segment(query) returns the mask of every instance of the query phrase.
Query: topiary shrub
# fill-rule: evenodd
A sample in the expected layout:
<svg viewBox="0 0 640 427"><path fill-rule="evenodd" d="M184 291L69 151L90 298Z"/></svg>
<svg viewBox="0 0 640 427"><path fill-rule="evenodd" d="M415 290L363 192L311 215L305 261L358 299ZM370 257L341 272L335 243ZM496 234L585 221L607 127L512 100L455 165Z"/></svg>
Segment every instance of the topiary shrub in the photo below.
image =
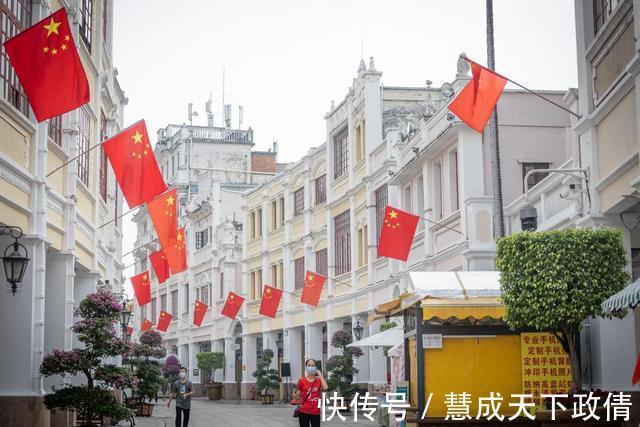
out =
<svg viewBox="0 0 640 427"><path fill-rule="evenodd" d="M555 334L570 357L573 378L572 391L581 389L582 381L577 341L583 321L590 317L603 315L601 303L609 297L622 289L629 280L629 275L625 270L627 259L620 230L604 229L575 229L540 232L522 232L500 239L497 244L497 266L501 273L502 300L505 306L505 320L511 328L530 328Z"/></svg>
<svg viewBox="0 0 640 427"><path fill-rule="evenodd" d="M345 347L352 342L352 334L348 331L338 331L334 333L331 342L332 346L336 348L342 349L342 354L333 356L327 361L327 370L329 374L327 384L330 390L339 392L345 399L350 401L358 390L358 386L352 383L354 375L358 373L358 369L354 367L354 360L362 356L364 352L358 347Z"/></svg>
<svg viewBox="0 0 640 427"><path fill-rule="evenodd" d="M197 365L200 370L205 369L209 370L212 382L215 376L215 370L224 368L224 353L220 352L201 352L196 354Z"/></svg>
<svg viewBox="0 0 640 427"><path fill-rule="evenodd" d="M268 394L269 390L274 390L278 388L281 380L279 373L276 369L270 368L274 354L272 350L268 349L264 349L261 356L257 361L257 369L252 374L256 379L256 394Z"/></svg>

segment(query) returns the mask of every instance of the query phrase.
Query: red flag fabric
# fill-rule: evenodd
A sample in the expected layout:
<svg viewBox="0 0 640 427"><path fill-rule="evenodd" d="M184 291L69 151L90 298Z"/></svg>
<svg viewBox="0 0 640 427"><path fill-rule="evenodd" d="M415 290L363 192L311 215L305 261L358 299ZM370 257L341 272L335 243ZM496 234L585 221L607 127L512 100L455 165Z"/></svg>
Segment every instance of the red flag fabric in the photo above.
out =
<svg viewBox="0 0 640 427"><path fill-rule="evenodd" d="M152 328L153 324L152 322L146 319L144 319L141 328L141 332L144 332L149 330Z"/></svg>
<svg viewBox="0 0 640 427"><path fill-rule="evenodd" d="M170 270L172 274L176 274L187 269L186 248L186 243L185 239L184 228L180 228L177 232L176 238L167 246L164 249L165 255L169 264Z"/></svg>
<svg viewBox="0 0 640 427"><path fill-rule="evenodd" d="M163 283L170 277L170 273L169 264L163 250L158 251L150 254L149 257L157 279L159 284Z"/></svg>
<svg viewBox="0 0 640 427"><path fill-rule="evenodd" d="M449 105L448 109L456 115L470 127L480 133L483 131L490 117L507 82L507 80L488 69L474 62L470 61L473 78L463 89Z"/></svg>
<svg viewBox="0 0 640 427"><path fill-rule="evenodd" d="M194 316L193 321L194 325L200 327L203 321L207 311L208 307L208 305L201 301L197 300L196 299L194 306Z"/></svg>
<svg viewBox="0 0 640 427"><path fill-rule="evenodd" d="M301 297L301 302L315 307L318 305L322 292L323 287L326 279L325 277L316 273L307 271L305 277L303 289Z"/></svg>
<svg viewBox="0 0 640 427"><path fill-rule="evenodd" d="M130 208L136 207L165 192L167 187L163 179L152 148L150 144L146 127L143 119L104 142L102 146L112 166L115 175Z"/></svg>
<svg viewBox="0 0 640 427"><path fill-rule="evenodd" d="M148 202L147 203L147 208L155 228L157 236L163 248L169 245L177 236L178 221L177 220L177 190L174 188Z"/></svg>
<svg viewBox="0 0 640 427"><path fill-rule="evenodd" d="M5 50L18 77L38 122L68 112L89 102L90 98L90 87L75 45L64 7L4 43Z"/></svg>
<svg viewBox="0 0 640 427"><path fill-rule="evenodd" d="M263 291L259 314L272 318L275 318L282 295L284 291L265 284Z"/></svg>
<svg viewBox="0 0 640 427"><path fill-rule="evenodd" d="M171 323L173 317L171 314L164 311L161 311L159 317L157 328L158 331L166 332L170 323Z"/></svg>
<svg viewBox="0 0 640 427"><path fill-rule="evenodd" d="M244 298L238 295L233 292L229 292L228 296L222 310L221 314L232 319L235 319L244 301Z"/></svg>
<svg viewBox="0 0 640 427"><path fill-rule="evenodd" d="M378 246L378 257L383 256L400 260L406 261L408 258L416 228L420 217L386 205L384 218L381 225L381 231Z"/></svg>
<svg viewBox="0 0 640 427"><path fill-rule="evenodd" d="M149 273L146 271L130 278L136 298L139 306L143 306L151 301L151 295L149 277Z"/></svg>
<svg viewBox="0 0 640 427"><path fill-rule="evenodd" d="M127 333L128 335L132 335L134 331L134 328L130 326L127 326Z"/></svg>
<svg viewBox="0 0 640 427"><path fill-rule="evenodd" d="M636 386L635 385L639 382L640 382L640 352L637 357L637 359L632 378L632 385Z"/></svg>

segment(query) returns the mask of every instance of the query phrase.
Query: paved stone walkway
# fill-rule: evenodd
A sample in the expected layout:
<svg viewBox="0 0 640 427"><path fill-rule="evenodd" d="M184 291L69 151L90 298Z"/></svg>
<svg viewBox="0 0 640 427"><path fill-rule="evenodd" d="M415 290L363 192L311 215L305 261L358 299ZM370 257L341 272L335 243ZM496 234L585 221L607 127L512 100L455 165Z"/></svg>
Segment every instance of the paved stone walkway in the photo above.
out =
<svg viewBox="0 0 640 427"><path fill-rule="evenodd" d="M263 405L258 402L241 402L220 401L214 402L204 399L193 399L192 404L191 416L189 427L222 426L226 427L237 426L281 427L286 426L295 427L299 425L297 420L292 417L294 407L290 405ZM167 408L166 403L160 401L155 406L152 418L136 418L136 427L174 427L175 408L173 402L171 408ZM378 424L367 421L354 423L353 417L349 415L344 422L339 419L321 423L323 427L352 426L374 426Z"/></svg>

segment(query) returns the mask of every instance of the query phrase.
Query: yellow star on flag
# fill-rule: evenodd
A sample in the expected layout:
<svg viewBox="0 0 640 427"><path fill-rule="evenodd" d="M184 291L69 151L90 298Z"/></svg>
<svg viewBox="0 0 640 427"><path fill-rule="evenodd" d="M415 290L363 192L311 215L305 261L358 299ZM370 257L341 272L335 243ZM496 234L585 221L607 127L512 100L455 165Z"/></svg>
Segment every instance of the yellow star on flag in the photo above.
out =
<svg viewBox="0 0 640 427"><path fill-rule="evenodd" d="M45 46L43 49L43 52L46 53L49 51L49 48Z"/></svg>
<svg viewBox="0 0 640 427"><path fill-rule="evenodd" d="M167 205L172 205L174 204L174 200L175 200L170 194L169 197L166 199Z"/></svg>
<svg viewBox="0 0 640 427"><path fill-rule="evenodd" d="M148 275L145 274L143 277L143 281L149 280L148 279Z"/></svg>
<svg viewBox="0 0 640 427"><path fill-rule="evenodd" d="M142 138L143 136L139 131L135 131L137 132L132 136L133 141L134 139L134 144L137 144L142 142Z"/></svg>
<svg viewBox="0 0 640 427"><path fill-rule="evenodd" d="M392 210L389 214L390 218L395 219L397 218L398 214L397 212Z"/></svg>
<svg viewBox="0 0 640 427"><path fill-rule="evenodd" d="M67 48L66 44L62 44L61 47L61 48L63 51L67 49Z"/></svg>
<svg viewBox="0 0 640 427"><path fill-rule="evenodd" d="M48 31L47 36L47 37L51 35L52 33L59 34L58 29L58 28L61 24L61 22L55 22L53 18L51 18L50 24L44 25L44 28Z"/></svg>
<svg viewBox="0 0 640 427"><path fill-rule="evenodd" d="M57 53L57 49L53 48L55 49L52 49L51 53L53 54L51 55L56 55Z"/></svg>
<svg viewBox="0 0 640 427"><path fill-rule="evenodd" d="M183 236L181 232L180 234L177 235L177 239L178 241L182 241L183 240Z"/></svg>
<svg viewBox="0 0 640 427"><path fill-rule="evenodd" d="M70 36L68 35L66 35L64 39L66 40L64 41L70 41Z"/></svg>

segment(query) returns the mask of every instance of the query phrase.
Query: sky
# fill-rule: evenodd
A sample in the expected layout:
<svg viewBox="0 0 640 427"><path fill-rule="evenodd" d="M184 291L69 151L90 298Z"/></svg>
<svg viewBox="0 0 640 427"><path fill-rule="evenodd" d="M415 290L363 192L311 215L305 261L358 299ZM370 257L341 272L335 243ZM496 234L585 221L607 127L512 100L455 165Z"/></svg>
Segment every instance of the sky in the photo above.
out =
<svg viewBox="0 0 640 427"><path fill-rule="evenodd" d="M115 4L113 57L119 81L129 101L125 109L125 126L144 117L153 142L158 128L187 122L188 103L192 102L199 115L193 120L196 125L206 125L205 103L212 95L215 126L221 125L224 69L224 102L233 104L232 128L238 126L238 105L244 108L244 128L252 127L257 150L268 150L276 138L279 146L278 161L297 161L309 148L323 144L326 134L324 116L333 100L337 103L343 99L356 74L360 59L374 57L377 70L383 71L382 84L389 86L425 86L428 79L436 86L454 80L458 55L463 52L481 64L486 64L485 1L479 0L117 0ZM577 85L575 26L573 0L494 0L496 71L533 89L566 89ZM124 252L131 250L136 234L129 217L124 218ZM129 256L124 265L133 261Z"/></svg>

